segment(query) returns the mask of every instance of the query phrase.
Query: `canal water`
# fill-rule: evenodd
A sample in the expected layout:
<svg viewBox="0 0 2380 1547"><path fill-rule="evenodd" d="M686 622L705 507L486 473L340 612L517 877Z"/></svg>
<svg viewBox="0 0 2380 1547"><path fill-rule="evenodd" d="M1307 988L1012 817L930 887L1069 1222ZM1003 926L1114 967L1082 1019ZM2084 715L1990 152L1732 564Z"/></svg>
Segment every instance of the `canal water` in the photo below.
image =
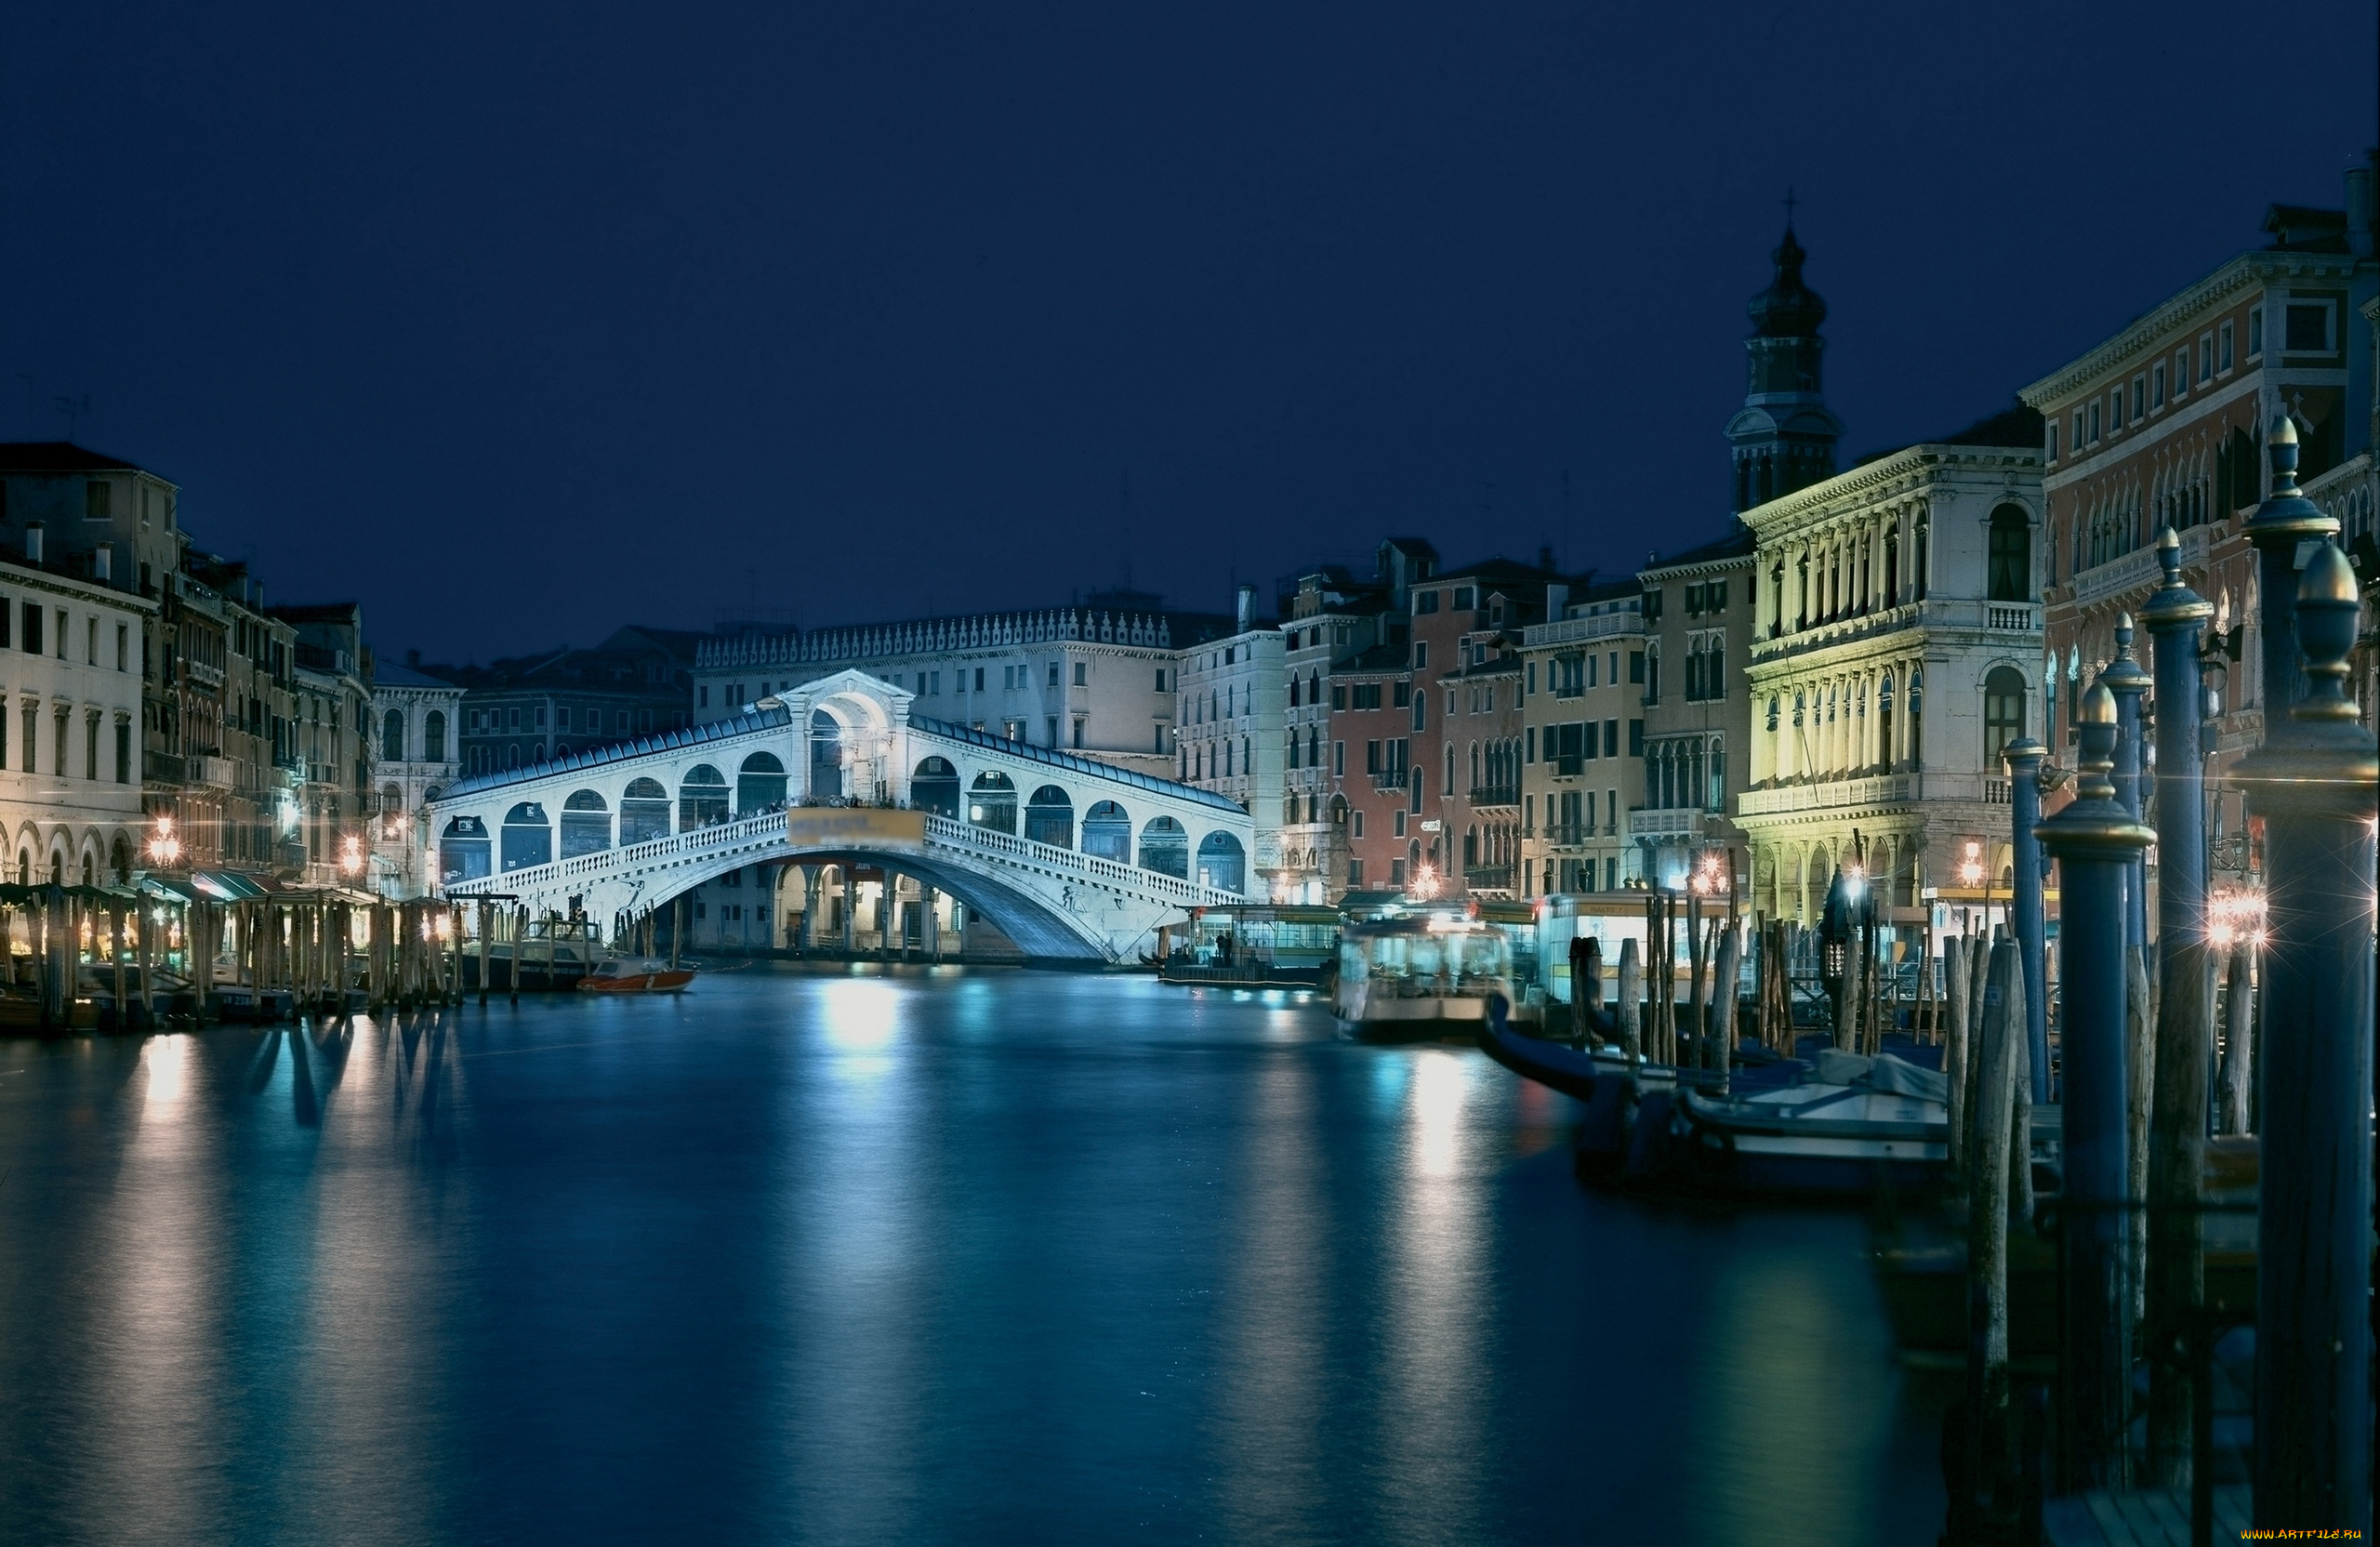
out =
<svg viewBox="0 0 2380 1547"><path fill-rule="evenodd" d="M682 998L544 1000L317 1029L0 1044L0 1540L46 1543L787 1542L1920 1542L1939 1528L1938 1427L1901 1390L1855 1215L1663 1207L1581 1189L1567 1165L1568 1104L1462 1049L1356 1047L1309 999L1161 986L1151 980L950 969L903 975L764 967L707 976Z"/></svg>

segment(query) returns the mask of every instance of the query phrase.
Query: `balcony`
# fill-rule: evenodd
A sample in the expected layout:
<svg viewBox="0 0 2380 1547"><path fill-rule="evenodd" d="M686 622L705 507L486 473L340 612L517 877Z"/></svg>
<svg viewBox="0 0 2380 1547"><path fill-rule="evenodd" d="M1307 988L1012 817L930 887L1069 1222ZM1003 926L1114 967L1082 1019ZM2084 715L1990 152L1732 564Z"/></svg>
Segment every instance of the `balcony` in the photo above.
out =
<svg viewBox="0 0 2380 1547"><path fill-rule="evenodd" d="M225 672L219 668L184 657L183 662L188 679L192 684L211 693L219 693L226 681Z"/></svg>
<svg viewBox="0 0 2380 1547"><path fill-rule="evenodd" d="M141 758L144 782L169 784L180 784L189 777L185 759L176 754L144 750Z"/></svg>
<svg viewBox="0 0 2380 1547"><path fill-rule="evenodd" d="M235 787L235 765L231 760L218 755L192 754L184 759L187 783L229 790Z"/></svg>
<svg viewBox="0 0 2380 1547"><path fill-rule="evenodd" d="M1373 789L1380 792L1401 791L1408 787L1408 778L1407 769L1402 767L1390 767L1372 772L1369 776Z"/></svg>
<svg viewBox="0 0 2380 1547"><path fill-rule="evenodd" d="M2109 562L2080 571L2073 577L2074 600L2079 607L2102 604L2131 593L2138 592L2135 602L2141 602L2162 583L2162 573L2153 542ZM2212 528L2200 525L2179 534L2181 563L2185 572L2204 570Z"/></svg>
<svg viewBox="0 0 2380 1547"><path fill-rule="evenodd" d="M1705 813L1694 807L1675 808L1632 808L1628 814L1629 836L1633 839L1685 836L1699 837L1703 833Z"/></svg>
<svg viewBox="0 0 2380 1547"><path fill-rule="evenodd" d="M1474 786L1469 792L1469 803L1474 807L1511 807L1519 805L1519 793L1516 787L1506 785Z"/></svg>
<svg viewBox="0 0 2380 1547"><path fill-rule="evenodd" d="M1787 785L1778 787L1746 791L1737 798L1739 817L1786 816L1800 813L1917 803L1946 803L2006 804L2008 782L2004 774L1964 774L1926 771Z"/></svg>
<svg viewBox="0 0 2380 1547"><path fill-rule="evenodd" d="M1554 848L1579 847L1598 833L1594 825L1582 822L1548 822L1541 829L1544 841Z"/></svg>
<svg viewBox="0 0 2380 1547"><path fill-rule="evenodd" d="M1531 650L1592 640L1599 640L1620 635L1642 635L1645 631L1645 622L1641 612L1624 610L1527 627L1524 631L1524 647Z"/></svg>
<svg viewBox="0 0 2380 1547"><path fill-rule="evenodd" d="M1510 891L1514 884L1514 867L1510 866L1485 866L1465 868L1463 878L1467 891Z"/></svg>

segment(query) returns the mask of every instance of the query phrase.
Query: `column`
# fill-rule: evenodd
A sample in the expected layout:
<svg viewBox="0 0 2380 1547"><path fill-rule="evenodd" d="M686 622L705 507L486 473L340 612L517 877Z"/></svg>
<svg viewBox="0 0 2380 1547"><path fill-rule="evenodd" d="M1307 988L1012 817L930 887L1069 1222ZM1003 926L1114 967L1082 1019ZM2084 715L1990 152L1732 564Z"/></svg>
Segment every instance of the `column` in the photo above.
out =
<svg viewBox="0 0 2380 1547"><path fill-rule="evenodd" d="M2267 826L2268 944L2260 1079L2262 1098L2254 1513L2258 1527L2331 1527L2369 1537L2372 1516L2370 1236L2373 1197L2373 980L2372 882L2374 866L2375 742L2343 693L2359 611L2355 575L2342 551L2322 542L2308 556L2288 639L2303 648L2307 694L2285 718L2268 710L2266 741L2236 772Z"/></svg>
<svg viewBox="0 0 2380 1547"><path fill-rule="evenodd" d="M853 866L846 862L837 865L840 886L841 906L841 945L845 955L854 955L856 947L856 906L858 896Z"/></svg>
<svg viewBox="0 0 2380 1547"><path fill-rule="evenodd" d="M940 960L939 928L938 913L939 894L932 887L921 887L920 903L923 912L921 922L921 942L925 958L929 963L938 964Z"/></svg>

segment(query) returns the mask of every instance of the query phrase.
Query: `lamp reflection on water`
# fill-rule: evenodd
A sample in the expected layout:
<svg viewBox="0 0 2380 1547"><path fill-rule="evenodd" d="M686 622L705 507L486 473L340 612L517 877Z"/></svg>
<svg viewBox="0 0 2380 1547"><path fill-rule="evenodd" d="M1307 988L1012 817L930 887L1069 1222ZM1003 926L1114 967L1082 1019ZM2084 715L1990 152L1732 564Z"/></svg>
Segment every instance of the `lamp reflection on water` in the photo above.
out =
<svg viewBox="0 0 2380 1547"><path fill-rule="evenodd" d="M189 1038L181 1036L156 1036L148 1039L144 1051L149 1077L148 1098L152 1103L176 1101L184 1095Z"/></svg>

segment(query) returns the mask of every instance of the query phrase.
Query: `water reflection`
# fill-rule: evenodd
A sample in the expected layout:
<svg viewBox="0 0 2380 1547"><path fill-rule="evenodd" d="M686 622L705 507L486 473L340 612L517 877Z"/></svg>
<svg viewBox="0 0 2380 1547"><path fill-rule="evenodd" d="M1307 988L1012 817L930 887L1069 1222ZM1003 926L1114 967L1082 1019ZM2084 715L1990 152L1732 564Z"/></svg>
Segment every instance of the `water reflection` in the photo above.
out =
<svg viewBox="0 0 2380 1547"><path fill-rule="evenodd" d="M1580 1191L1558 1140L1567 1111L1464 1049L1363 1049L1339 1039L1324 1008L1262 995L1185 994L1139 978L763 972L709 975L684 998L588 1005L575 997L307 1028L0 1045L0 1541L701 1541L1889 1540L1939 1507L1931 1475L1885 1465L1910 1450L1852 1223L1671 1211Z"/></svg>
<svg viewBox="0 0 2380 1547"><path fill-rule="evenodd" d="M1223 1477L1218 1500L1231 1537L1238 1540L1285 1542L1320 1540L1327 1534L1329 1488L1321 1451L1327 1383L1325 1336L1331 1244L1322 1189L1323 1142L1311 1067L1305 1061L1287 1055L1270 1059L1255 1073L1254 1103L1239 1196L1219 1421Z"/></svg>

